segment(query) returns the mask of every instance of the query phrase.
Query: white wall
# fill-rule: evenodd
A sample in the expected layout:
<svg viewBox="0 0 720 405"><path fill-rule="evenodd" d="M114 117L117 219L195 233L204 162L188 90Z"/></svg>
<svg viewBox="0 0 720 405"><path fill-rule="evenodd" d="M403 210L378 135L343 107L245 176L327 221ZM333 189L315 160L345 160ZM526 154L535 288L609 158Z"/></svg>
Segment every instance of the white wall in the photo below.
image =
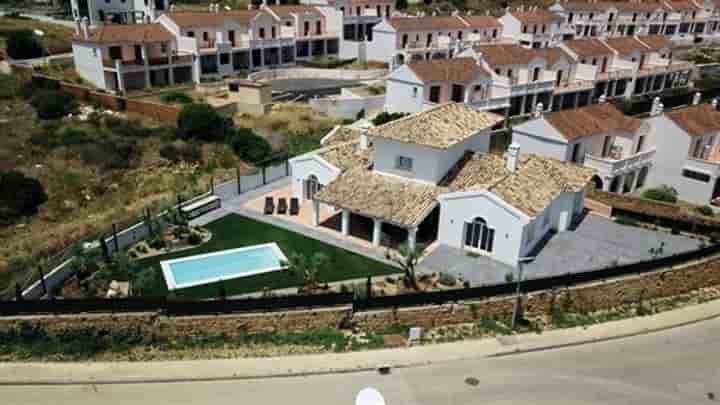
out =
<svg viewBox="0 0 720 405"><path fill-rule="evenodd" d="M424 102L424 84L407 65L402 65L390 73L386 81L386 95L385 106L388 112L392 112L413 113L422 111ZM416 93L413 89L417 89Z"/></svg>
<svg viewBox="0 0 720 405"><path fill-rule="evenodd" d="M378 24L373 27L373 40L366 42L366 55L368 61L376 61L390 63L397 50L397 33L387 23L383 22Z"/></svg>
<svg viewBox="0 0 720 405"><path fill-rule="evenodd" d="M499 18L499 20L503 27L502 32L502 37L514 40L521 34L521 24L519 20L518 20L508 13Z"/></svg>
<svg viewBox="0 0 720 405"><path fill-rule="evenodd" d="M81 77L100 89L107 89L102 61L102 48L96 45L84 44L75 42L72 46L73 50L73 57L76 70Z"/></svg>
<svg viewBox="0 0 720 405"><path fill-rule="evenodd" d="M333 181L340 174L340 170L322 159L314 152L312 152L289 160L291 175L291 183L293 192L293 196L303 199L303 180L307 179L312 175L316 176L321 185L326 185Z"/></svg>
<svg viewBox="0 0 720 405"><path fill-rule="evenodd" d="M526 122L513 128L512 141L519 144L521 154L534 154L546 157L554 158L562 161L566 161L568 146L568 142L550 125L543 119L536 119Z"/></svg>

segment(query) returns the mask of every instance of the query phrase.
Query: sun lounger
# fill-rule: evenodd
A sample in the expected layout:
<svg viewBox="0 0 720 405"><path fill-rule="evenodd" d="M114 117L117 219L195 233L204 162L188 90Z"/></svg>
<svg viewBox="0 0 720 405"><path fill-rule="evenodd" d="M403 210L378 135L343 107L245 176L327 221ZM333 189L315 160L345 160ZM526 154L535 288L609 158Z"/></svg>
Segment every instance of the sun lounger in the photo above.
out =
<svg viewBox="0 0 720 405"><path fill-rule="evenodd" d="M298 198L293 197L290 201L290 215L298 215L299 213L299 202Z"/></svg>
<svg viewBox="0 0 720 405"><path fill-rule="evenodd" d="M265 200L264 214L267 215L272 215L275 209L273 197L266 197Z"/></svg>
<svg viewBox="0 0 720 405"><path fill-rule="evenodd" d="M287 212L288 207L286 198L279 198L278 203L277 213L280 214L286 214Z"/></svg>

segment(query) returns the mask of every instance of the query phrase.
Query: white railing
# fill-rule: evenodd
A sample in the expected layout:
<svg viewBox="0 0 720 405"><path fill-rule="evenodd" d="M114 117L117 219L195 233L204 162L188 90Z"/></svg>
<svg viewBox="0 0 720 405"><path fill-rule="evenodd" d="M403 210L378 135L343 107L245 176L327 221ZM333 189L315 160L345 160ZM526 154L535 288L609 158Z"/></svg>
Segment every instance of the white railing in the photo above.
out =
<svg viewBox="0 0 720 405"><path fill-rule="evenodd" d="M511 96L517 95L547 91L552 91L554 87L554 80L537 81L528 83L518 83L517 77L511 80Z"/></svg>
<svg viewBox="0 0 720 405"><path fill-rule="evenodd" d="M601 175L610 176L614 176L622 172L626 172L638 169L640 167L650 162L655 153L655 148L651 148L651 149L637 153L621 159L603 158L587 154L585 155L584 166L597 170Z"/></svg>
<svg viewBox="0 0 720 405"><path fill-rule="evenodd" d="M471 100L469 104L473 107L479 109L485 110L489 110L508 107L510 104L510 99L507 97L503 97L501 98L493 98L481 100Z"/></svg>

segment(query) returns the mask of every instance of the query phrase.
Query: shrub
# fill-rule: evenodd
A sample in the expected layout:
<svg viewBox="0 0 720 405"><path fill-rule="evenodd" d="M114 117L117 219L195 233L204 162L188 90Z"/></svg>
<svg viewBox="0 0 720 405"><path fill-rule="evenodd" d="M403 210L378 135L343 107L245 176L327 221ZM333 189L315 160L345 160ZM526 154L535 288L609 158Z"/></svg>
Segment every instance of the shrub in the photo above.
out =
<svg viewBox="0 0 720 405"><path fill-rule="evenodd" d="M34 34L32 30L26 30L24 29L10 32L6 41L6 51L9 56L14 59L24 59L35 58L43 56L43 49L40 43Z"/></svg>
<svg viewBox="0 0 720 405"><path fill-rule="evenodd" d="M18 95L20 90L20 86L14 75L10 74L0 73L0 99L9 99L13 98Z"/></svg>
<svg viewBox="0 0 720 405"><path fill-rule="evenodd" d="M36 110L39 118L44 119L59 119L76 110L78 105L76 99L72 94L59 90L37 90L33 95L30 103Z"/></svg>
<svg viewBox="0 0 720 405"><path fill-rule="evenodd" d="M219 141L223 140L226 123L220 114L211 106L205 103L191 103L184 106L178 115L177 119L179 136L186 139L198 139L206 141Z"/></svg>
<svg viewBox="0 0 720 405"><path fill-rule="evenodd" d="M514 278L515 278L513 273L511 272L509 272L505 274L505 281L506 283L510 283L514 282Z"/></svg>
<svg viewBox="0 0 720 405"><path fill-rule="evenodd" d="M638 221L630 217L624 216L618 216L615 218L615 222L622 225L631 226L639 226L639 225Z"/></svg>
<svg viewBox="0 0 720 405"><path fill-rule="evenodd" d="M660 186L662 187L648 189L643 192L642 197L653 200L658 201L672 203L676 203L678 194L674 188L666 186Z"/></svg>
<svg viewBox="0 0 720 405"><path fill-rule="evenodd" d="M199 233L195 231L194 231L189 234L187 241L190 245L198 245L202 243L203 239L202 235Z"/></svg>
<svg viewBox="0 0 720 405"><path fill-rule="evenodd" d="M160 237L158 237L153 239L147 244L152 248L158 250L163 248L167 245L164 239Z"/></svg>
<svg viewBox="0 0 720 405"><path fill-rule="evenodd" d="M402 113L395 113L381 112L376 116L372 119L372 123L376 126L382 125L382 124L396 120L403 117L408 114Z"/></svg>
<svg viewBox="0 0 720 405"><path fill-rule="evenodd" d="M190 162L199 162L202 158L202 153L200 148L197 144L180 141L175 141L177 142L168 143L162 146L159 151L160 156L174 163L177 163L181 161Z"/></svg>
<svg viewBox="0 0 720 405"><path fill-rule="evenodd" d="M104 119L105 126L116 135L126 137L150 137L153 133L153 129L146 127L138 120L130 120L123 118L108 115Z"/></svg>
<svg viewBox="0 0 720 405"><path fill-rule="evenodd" d="M444 272L439 274L439 282L444 285L450 286L454 286L457 282L457 280L455 276L449 273L444 273Z"/></svg>
<svg viewBox="0 0 720 405"><path fill-rule="evenodd" d="M244 160L252 163L256 163L266 159L272 154L272 148L268 141L264 138L255 134L251 129L245 128L240 128L235 130L230 140L231 145L236 154Z"/></svg>
<svg viewBox="0 0 720 405"><path fill-rule="evenodd" d="M700 206L696 208L696 211L700 214L706 216L712 217L714 216L714 212L712 208L711 207L706 205L707 206Z"/></svg>
<svg viewBox="0 0 720 405"><path fill-rule="evenodd" d="M106 138L102 144L93 143L85 145L81 151L81 159L87 163L99 166L106 170L121 169L129 168L134 161L141 155L142 151L137 142L133 140L118 138Z"/></svg>
<svg viewBox="0 0 720 405"><path fill-rule="evenodd" d="M11 223L23 216L28 216L36 214L39 206L47 201L48 197L41 183L36 179L28 177L17 171L12 171L4 173L0 172L0 223Z"/></svg>
<svg viewBox="0 0 720 405"><path fill-rule="evenodd" d="M193 98L184 92L180 91L171 91L160 96L161 101L166 104L188 104L193 102Z"/></svg>

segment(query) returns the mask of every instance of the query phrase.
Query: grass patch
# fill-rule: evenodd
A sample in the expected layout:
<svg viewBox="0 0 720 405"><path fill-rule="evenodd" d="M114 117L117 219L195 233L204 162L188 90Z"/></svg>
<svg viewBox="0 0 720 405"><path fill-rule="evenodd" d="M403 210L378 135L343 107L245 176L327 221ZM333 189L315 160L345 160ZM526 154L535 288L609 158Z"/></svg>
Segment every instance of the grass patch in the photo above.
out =
<svg viewBox="0 0 720 405"><path fill-rule="evenodd" d="M258 244L276 242L287 256L294 251L309 256L315 252L323 252L330 259L318 271L318 281L322 283L397 273L397 269L388 265L324 243L287 230L237 215L230 215L206 226L213 234L211 241L199 247L176 253L139 260L137 263L140 268L152 267L155 272L161 273L159 261L228 249ZM260 291L266 288L275 289L299 286L303 283L303 275L287 271L279 271L227 281L224 284L228 295L232 295ZM191 298L205 298L218 296L219 288L218 284L209 284L175 291L176 295ZM156 285L144 286L147 295L162 296L168 294L163 276L151 278L157 280Z"/></svg>

